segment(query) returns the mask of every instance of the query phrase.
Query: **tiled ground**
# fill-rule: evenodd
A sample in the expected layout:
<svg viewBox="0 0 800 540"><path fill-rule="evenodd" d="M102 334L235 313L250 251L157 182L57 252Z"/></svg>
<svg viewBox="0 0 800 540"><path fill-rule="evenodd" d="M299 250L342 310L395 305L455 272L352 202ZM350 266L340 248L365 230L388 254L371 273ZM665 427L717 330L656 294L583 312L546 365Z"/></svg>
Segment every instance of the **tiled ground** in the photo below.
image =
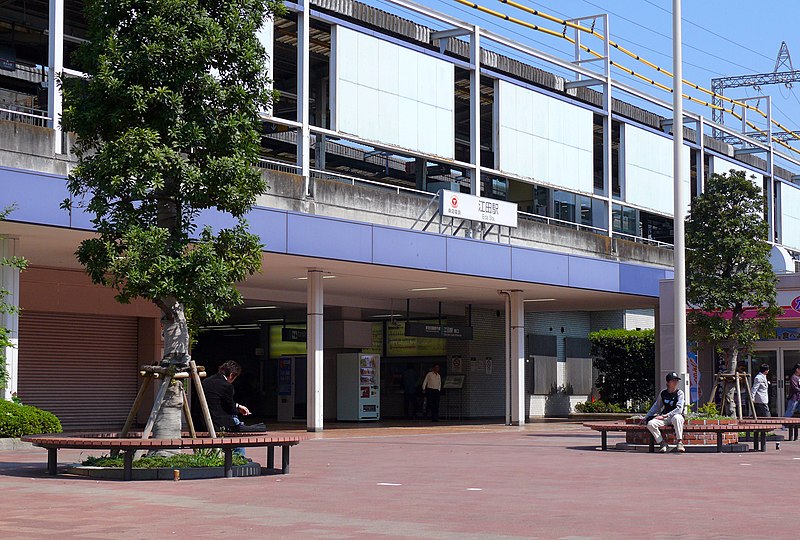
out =
<svg viewBox="0 0 800 540"><path fill-rule="evenodd" d="M535 424L520 428L486 426L337 429L299 445L292 452L292 473L288 476L192 481L131 482L101 481L44 474L46 455L44 450L0 451L0 538L316 538L397 537L445 539L518 537L559 538L796 538L800 535L795 494L800 477L800 442L783 442L779 452L772 443L767 453L662 455L596 451L600 436L575 424ZM79 451L61 451L60 462L78 461ZM263 449L248 452L254 459L263 461Z"/></svg>

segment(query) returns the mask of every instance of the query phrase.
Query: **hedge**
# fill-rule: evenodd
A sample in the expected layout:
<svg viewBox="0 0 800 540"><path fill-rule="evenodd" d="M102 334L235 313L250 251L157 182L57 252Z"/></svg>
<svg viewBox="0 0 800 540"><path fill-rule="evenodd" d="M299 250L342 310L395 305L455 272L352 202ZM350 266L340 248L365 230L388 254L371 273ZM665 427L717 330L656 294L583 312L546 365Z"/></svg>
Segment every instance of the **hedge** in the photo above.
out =
<svg viewBox="0 0 800 540"><path fill-rule="evenodd" d="M596 384L603 402L623 405L632 400L634 407L642 403L652 402L655 392L655 330L624 330L618 329L594 332L589 335L594 366L600 373Z"/></svg>
<svg viewBox="0 0 800 540"><path fill-rule="evenodd" d="M58 433L62 431L62 427L58 418L51 413L32 406L24 405L0 399L0 438L7 437L15 438L27 435L50 433Z"/></svg>

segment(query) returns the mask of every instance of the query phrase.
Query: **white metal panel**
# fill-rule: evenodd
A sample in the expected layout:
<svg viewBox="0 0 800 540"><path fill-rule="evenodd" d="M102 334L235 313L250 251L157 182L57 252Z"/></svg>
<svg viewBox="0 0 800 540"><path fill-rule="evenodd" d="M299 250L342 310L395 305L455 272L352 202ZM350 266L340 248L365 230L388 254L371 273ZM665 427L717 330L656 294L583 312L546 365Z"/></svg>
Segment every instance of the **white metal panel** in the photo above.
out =
<svg viewBox="0 0 800 540"><path fill-rule="evenodd" d="M622 135L622 156L624 163L624 201L671 215L674 209L673 196L673 140L625 123ZM686 146L682 146L685 169L682 174L684 185L684 198L688 209L691 194L690 183L690 149Z"/></svg>
<svg viewBox="0 0 800 540"><path fill-rule="evenodd" d="M453 64L347 28L336 27L333 37L332 96L335 96L335 129L361 138L447 158L454 159L454 68Z"/></svg>
<svg viewBox="0 0 800 540"><path fill-rule="evenodd" d="M498 136L497 167L503 171L532 178L569 189L587 192L593 192L592 154L593 150L593 119L590 111L505 81L498 81Z"/></svg>
<svg viewBox="0 0 800 540"><path fill-rule="evenodd" d="M711 165L711 172L718 174L729 173L731 169L745 172L747 178L751 180L758 187L763 188L764 175L744 166L743 164L714 156L712 156ZM752 179L754 175L756 179Z"/></svg>
<svg viewBox="0 0 800 540"><path fill-rule="evenodd" d="M800 249L800 188L781 182L780 187L781 213L781 224L782 230L781 243L786 246L796 249Z"/></svg>

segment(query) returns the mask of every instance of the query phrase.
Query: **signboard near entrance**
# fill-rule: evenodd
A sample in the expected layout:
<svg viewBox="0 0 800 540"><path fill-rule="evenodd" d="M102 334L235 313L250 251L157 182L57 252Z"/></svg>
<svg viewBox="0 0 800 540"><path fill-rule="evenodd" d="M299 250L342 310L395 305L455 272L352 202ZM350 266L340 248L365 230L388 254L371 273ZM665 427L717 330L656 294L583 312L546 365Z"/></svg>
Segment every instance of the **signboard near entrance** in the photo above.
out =
<svg viewBox="0 0 800 540"><path fill-rule="evenodd" d="M441 216L451 217L516 228L518 216L518 204L446 190L439 190Z"/></svg>
<svg viewBox="0 0 800 540"><path fill-rule="evenodd" d="M473 339L473 331L472 327L466 326L458 326L442 325L435 323L406 322L405 331L405 336L469 340Z"/></svg>
<svg viewBox="0 0 800 540"><path fill-rule="evenodd" d="M307 342L307 328L297 328L283 327L282 330L282 341L287 342Z"/></svg>

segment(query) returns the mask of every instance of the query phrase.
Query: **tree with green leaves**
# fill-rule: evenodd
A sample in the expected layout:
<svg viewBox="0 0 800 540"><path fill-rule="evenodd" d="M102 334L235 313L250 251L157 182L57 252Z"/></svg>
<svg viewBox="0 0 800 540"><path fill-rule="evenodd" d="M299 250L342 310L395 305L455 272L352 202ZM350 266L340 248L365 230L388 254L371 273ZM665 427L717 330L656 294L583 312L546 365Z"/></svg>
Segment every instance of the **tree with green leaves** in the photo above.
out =
<svg viewBox="0 0 800 540"><path fill-rule="evenodd" d="M739 355L750 348L755 340L769 335L776 328L776 317L780 312L776 299L777 278L769 260L771 247L768 241L768 224L764 218L766 201L761 187L746 177L744 171L732 170L725 174L714 174L707 180L704 192L693 201L690 216L686 224L686 258L687 282L686 298L691 310L687 316L693 340L709 343L724 352L729 374L735 370Z"/></svg>
<svg viewBox="0 0 800 540"><path fill-rule="evenodd" d="M7 327L7 323L0 324L0 390L6 389L10 375L7 364L7 350L16 346L12 338L11 329ZM6 299L11 292L5 288L0 280L0 322L4 322L6 316L19 313L19 306L9 303ZM28 261L22 257L18 256L12 257L0 257L0 275L2 272L3 268L20 271L24 270L28 265ZM14 204L5 208L0 209L0 222L4 220L14 209ZM2 399L2 392L0 392L0 399ZM0 236L0 242L4 239Z"/></svg>
<svg viewBox="0 0 800 540"><path fill-rule="evenodd" d="M234 284L260 270L261 248L259 238L249 232L244 217L267 186L255 167L260 147L259 114L273 99L266 67L266 54L256 35L266 18L283 10L280 0L85 0L88 41L80 46L74 59L88 78L63 78L64 105L63 128L78 135L74 150L79 162L69 175L68 186L72 199L63 205L83 204L92 216L97 235L82 242L75 254L94 283L113 287L118 301L126 303L137 297L150 300L162 311L165 364L183 365L188 361L190 324L223 320L227 308L243 301ZM219 231L198 228L198 215L207 208L232 215L239 224Z"/></svg>

